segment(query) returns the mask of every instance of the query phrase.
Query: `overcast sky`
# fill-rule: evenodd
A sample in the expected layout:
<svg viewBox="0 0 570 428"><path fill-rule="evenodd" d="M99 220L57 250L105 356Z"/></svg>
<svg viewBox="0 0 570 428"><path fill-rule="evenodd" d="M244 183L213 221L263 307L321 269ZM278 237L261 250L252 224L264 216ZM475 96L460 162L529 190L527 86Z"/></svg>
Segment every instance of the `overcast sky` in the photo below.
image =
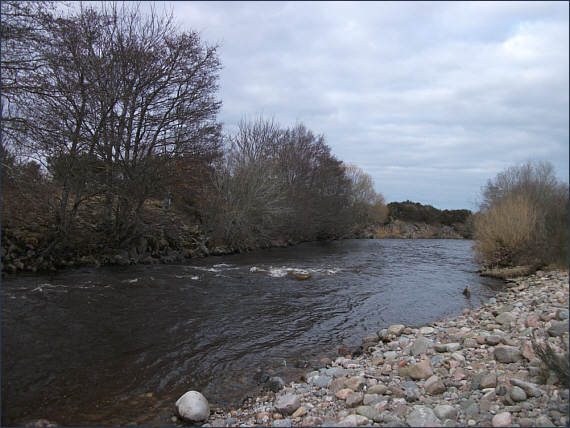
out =
<svg viewBox="0 0 570 428"><path fill-rule="evenodd" d="M229 131L235 130L242 117L262 112L275 118L283 128L302 122L316 134L324 134L333 153L344 162L358 165L374 179L376 190L382 193L388 202L409 200L445 209L474 209L479 191L486 182L508 166L524 163L530 158L552 162L561 180L568 180L569 158L569 2L209 2L155 2L157 9L171 10L184 29L200 30L204 41L210 44L220 43L221 70L219 95L224 104L219 117ZM143 1L143 10L151 4Z"/></svg>

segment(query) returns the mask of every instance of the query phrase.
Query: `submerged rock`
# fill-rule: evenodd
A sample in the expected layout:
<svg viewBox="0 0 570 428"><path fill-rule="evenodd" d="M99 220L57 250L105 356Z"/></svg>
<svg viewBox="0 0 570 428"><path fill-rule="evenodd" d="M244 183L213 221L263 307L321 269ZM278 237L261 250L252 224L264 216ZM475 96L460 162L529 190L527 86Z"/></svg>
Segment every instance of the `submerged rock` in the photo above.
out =
<svg viewBox="0 0 570 428"><path fill-rule="evenodd" d="M277 392L283 388L286 384L284 380L279 377L270 377L264 384L264 386L274 392Z"/></svg>

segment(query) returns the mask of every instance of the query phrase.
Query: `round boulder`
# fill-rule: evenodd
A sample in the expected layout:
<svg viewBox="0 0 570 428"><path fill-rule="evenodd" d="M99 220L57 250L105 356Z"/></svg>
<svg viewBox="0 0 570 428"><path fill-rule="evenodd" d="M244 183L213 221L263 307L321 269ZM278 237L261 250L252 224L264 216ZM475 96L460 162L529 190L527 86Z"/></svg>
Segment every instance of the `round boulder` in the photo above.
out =
<svg viewBox="0 0 570 428"><path fill-rule="evenodd" d="M448 420L456 420L459 412L459 409L451 405L447 404L442 404L444 405L439 405L434 408L434 413L436 417L442 421Z"/></svg>
<svg viewBox="0 0 570 428"><path fill-rule="evenodd" d="M274 404L276 410L281 413L285 415L290 415L294 413L301 405L300 399L296 395L290 394L286 394L277 398Z"/></svg>
<svg viewBox="0 0 570 428"><path fill-rule="evenodd" d="M405 326L401 324L396 324L398 325L393 325L389 327L387 331L388 335L400 336L404 331L405 330Z"/></svg>
<svg viewBox="0 0 570 428"><path fill-rule="evenodd" d="M527 395L524 390L520 387L516 386L513 386L509 389L508 393L509 397L515 402L519 402L527 400Z"/></svg>
<svg viewBox="0 0 570 428"><path fill-rule="evenodd" d="M518 361L522 359L522 353L518 348L510 346L496 346L494 353L494 358L498 361L504 363L513 363Z"/></svg>
<svg viewBox="0 0 570 428"><path fill-rule="evenodd" d="M492 419L492 426L495 427L508 427L511 425L512 417L511 413L507 412L501 412L503 413L496 414Z"/></svg>
<svg viewBox="0 0 570 428"><path fill-rule="evenodd" d="M209 404L207 400L200 392L194 391L189 391L179 398L175 404L175 414L184 420L192 422L204 421L209 418L210 412Z"/></svg>
<svg viewBox="0 0 570 428"><path fill-rule="evenodd" d="M553 324L549 329L548 327L547 333L551 336L555 337L559 336L563 336L564 333L568 333L569 329L569 324L566 322L562 323Z"/></svg>
<svg viewBox="0 0 570 428"><path fill-rule="evenodd" d="M434 345L432 341L424 337L418 337L414 342L412 346L411 347L410 352L412 356L417 356L421 355L425 353L431 348L433 348Z"/></svg>

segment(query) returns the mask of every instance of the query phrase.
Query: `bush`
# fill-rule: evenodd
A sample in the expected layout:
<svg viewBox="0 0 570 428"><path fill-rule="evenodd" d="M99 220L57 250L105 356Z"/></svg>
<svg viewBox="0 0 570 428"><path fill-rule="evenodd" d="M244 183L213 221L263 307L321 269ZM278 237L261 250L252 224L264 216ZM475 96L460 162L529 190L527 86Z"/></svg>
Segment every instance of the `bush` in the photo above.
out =
<svg viewBox="0 0 570 428"><path fill-rule="evenodd" d="M555 351L549 342L539 343L533 334L531 338L531 343L534 351L548 370L554 372L562 386L567 388L569 385L569 354L567 349L560 353Z"/></svg>
<svg viewBox="0 0 570 428"><path fill-rule="evenodd" d="M54 220L50 210L51 202L54 197L53 187L41 171L40 165L33 161L18 161L11 152L2 145L1 152L1 210L2 228L27 229L35 231L45 228L41 226L50 223Z"/></svg>
<svg viewBox="0 0 570 428"><path fill-rule="evenodd" d="M491 206L486 212L478 214L474 221L475 230L474 237L478 242L475 248L489 267L510 267L527 264L530 260L532 249L535 239L535 229L537 214L527 197L515 196L501 201Z"/></svg>
<svg viewBox="0 0 570 428"><path fill-rule="evenodd" d="M479 262L488 268L501 267L511 267L519 265L532 265L536 267L551 265L567 267L568 263L569 211L568 206L568 184L557 180L552 164L548 162L529 162L525 164L511 167L500 173L483 188L479 206L480 210L474 217L474 237L478 242L475 248L479 253Z"/></svg>

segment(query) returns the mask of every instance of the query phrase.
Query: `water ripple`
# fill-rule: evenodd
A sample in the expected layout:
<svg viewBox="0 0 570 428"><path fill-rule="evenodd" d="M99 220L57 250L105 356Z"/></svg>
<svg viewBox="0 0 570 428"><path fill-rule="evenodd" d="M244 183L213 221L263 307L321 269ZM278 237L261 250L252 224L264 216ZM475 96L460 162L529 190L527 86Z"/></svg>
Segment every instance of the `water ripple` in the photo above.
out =
<svg viewBox="0 0 570 428"><path fill-rule="evenodd" d="M221 392L229 374L252 373L272 361L334 353L339 345L346 343L359 344L363 335L394 323L419 325L458 314L467 307L484 303L494 294L499 282L477 276L470 241L404 240L349 240L272 249L236 255L191 260L183 264L80 269L44 274L26 274L2 278L2 423L9 425L24 419L49 417L56 409L73 415L77 408L89 407L96 403L112 403L124 397L150 391L158 395L178 394L188 389L218 388ZM310 273L309 279L298 281L291 273ZM471 300L461 294L466 285L472 285ZM78 416L67 421L70 425L86 423ZM119 417L122 409L109 412Z"/></svg>

